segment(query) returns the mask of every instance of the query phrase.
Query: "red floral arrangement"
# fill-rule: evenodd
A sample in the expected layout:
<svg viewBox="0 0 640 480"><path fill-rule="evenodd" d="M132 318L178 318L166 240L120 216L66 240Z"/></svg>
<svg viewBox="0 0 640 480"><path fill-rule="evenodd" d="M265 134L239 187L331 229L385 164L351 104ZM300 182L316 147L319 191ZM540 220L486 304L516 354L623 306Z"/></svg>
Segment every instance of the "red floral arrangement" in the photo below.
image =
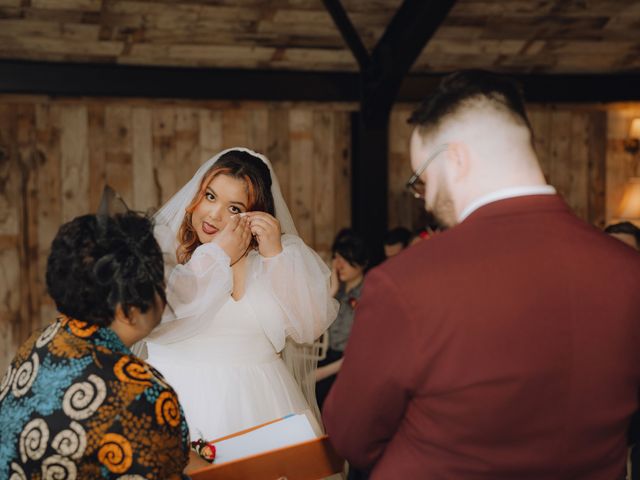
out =
<svg viewBox="0 0 640 480"><path fill-rule="evenodd" d="M358 304L358 299L354 297L350 297L348 300L348 303L350 307L351 307L354 311Z"/></svg>
<svg viewBox="0 0 640 480"><path fill-rule="evenodd" d="M191 449L207 462L212 463L214 462L216 454L216 450L215 445L211 442L207 442L203 439L199 439L191 442Z"/></svg>

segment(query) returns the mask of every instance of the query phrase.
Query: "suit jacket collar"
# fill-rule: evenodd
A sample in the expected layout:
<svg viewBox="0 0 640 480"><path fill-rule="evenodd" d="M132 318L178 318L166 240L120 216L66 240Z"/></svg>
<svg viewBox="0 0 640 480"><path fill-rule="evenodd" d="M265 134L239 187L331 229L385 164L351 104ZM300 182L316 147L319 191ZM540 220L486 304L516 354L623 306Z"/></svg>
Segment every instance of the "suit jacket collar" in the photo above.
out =
<svg viewBox="0 0 640 480"><path fill-rule="evenodd" d="M459 224L475 211L483 206L493 202L510 198L533 195L552 195L557 193L555 188L550 185L537 185L525 186L518 186L505 188L491 192L478 198L470 203L461 213L459 217Z"/></svg>
<svg viewBox="0 0 640 480"><path fill-rule="evenodd" d="M569 208L562 198L557 194L542 194L540 195L529 195L509 198L492 202L481 207L473 212L462 222L458 225L465 225L484 218L507 215L518 215L536 212L550 211L561 212L570 212Z"/></svg>

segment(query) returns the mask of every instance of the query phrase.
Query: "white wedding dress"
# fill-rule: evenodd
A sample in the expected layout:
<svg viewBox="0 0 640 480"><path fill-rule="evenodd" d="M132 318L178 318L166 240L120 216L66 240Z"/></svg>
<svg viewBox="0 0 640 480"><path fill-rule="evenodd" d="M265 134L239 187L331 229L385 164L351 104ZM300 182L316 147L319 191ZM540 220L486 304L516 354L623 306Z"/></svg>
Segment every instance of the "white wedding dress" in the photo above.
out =
<svg viewBox="0 0 640 480"><path fill-rule="evenodd" d="M283 252L276 257L262 258L257 251L250 252L247 261L246 286L244 296L236 302L231 296L233 278L228 257L216 244L199 245L188 264L174 267L167 284L168 301L174 310L167 309L162 323L147 340L148 362L160 371L176 391L184 411L192 439L202 438L211 440L294 413L309 409L309 405L280 355L288 336L299 342L313 342L328 326L335 316L335 306L324 290L324 274L322 262L316 255L309 256L310 249L296 236L286 234L283 238ZM199 299L195 304L188 299Z"/></svg>
<svg viewBox="0 0 640 480"><path fill-rule="evenodd" d="M241 147L224 150L203 164L194 175L155 215L155 236L163 252L168 306L165 310L161 323L146 339L149 363L160 371L177 392L193 438L215 439L290 414L310 409L319 416L315 399L315 359L311 346L336 318L338 306L329 289L330 271L321 258L300 239L270 163L263 155ZM236 302L232 299L233 277L229 256L213 242L198 246L187 263L179 264L176 259L177 235L184 218L186 209L199 190L204 175L224 154L233 150L247 152L263 161L270 170L276 217L281 225L283 252L271 258L262 257L256 250L250 251L247 258L244 296Z"/></svg>
<svg viewBox="0 0 640 480"><path fill-rule="evenodd" d="M262 329L256 313L246 297L236 302L231 296L213 318L209 327L198 336L185 341L164 346L151 344L149 348L151 353L150 362L164 374L167 380L178 393L193 438L213 439L296 412L309 408L292 376Z"/></svg>

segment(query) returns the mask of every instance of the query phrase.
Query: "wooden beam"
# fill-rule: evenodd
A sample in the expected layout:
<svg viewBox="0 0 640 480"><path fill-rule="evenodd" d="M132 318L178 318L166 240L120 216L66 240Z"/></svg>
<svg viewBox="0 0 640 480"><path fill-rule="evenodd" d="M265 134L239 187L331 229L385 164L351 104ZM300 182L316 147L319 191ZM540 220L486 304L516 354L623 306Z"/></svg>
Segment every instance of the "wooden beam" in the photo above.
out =
<svg viewBox="0 0 640 480"><path fill-rule="evenodd" d="M356 30L339 0L323 0L325 7L331 16L347 45L351 51L359 65L361 70L368 68L370 61L370 56L368 51L361 40Z"/></svg>
<svg viewBox="0 0 640 480"><path fill-rule="evenodd" d="M359 115L355 116L353 155L352 221L354 228L364 234L373 248L373 264L384 259L382 248L384 237L388 228L388 134L391 109L398 96L402 82L413 64L457 0L404 0L372 52L371 59L361 70L362 82L362 97Z"/></svg>
<svg viewBox="0 0 640 480"><path fill-rule="evenodd" d="M364 79L364 97L367 104L363 111L364 121L368 121L369 117L381 115L387 117L392 105L396 100L402 81L407 75L411 67L443 21L457 0L404 0L389 24L372 53L370 67L363 71Z"/></svg>
<svg viewBox="0 0 640 480"><path fill-rule="evenodd" d="M0 61L0 93L20 93L71 96L99 96L122 97L206 99L290 101L357 101L359 97L358 76L351 73L318 73L314 72L225 69L126 66L122 65L13 61Z"/></svg>
<svg viewBox="0 0 640 480"><path fill-rule="evenodd" d="M360 76L356 73L247 70L144 67L101 64L85 64L9 61L0 61L0 93L57 95L62 96L98 96L121 97L282 101L319 101L356 102L360 100ZM529 102L552 103L582 103L632 101L640 101L640 73L549 75L516 74L511 76L523 86L525 98ZM403 79L396 102L419 102L434 91L444 74L412 74Z"/></svg>

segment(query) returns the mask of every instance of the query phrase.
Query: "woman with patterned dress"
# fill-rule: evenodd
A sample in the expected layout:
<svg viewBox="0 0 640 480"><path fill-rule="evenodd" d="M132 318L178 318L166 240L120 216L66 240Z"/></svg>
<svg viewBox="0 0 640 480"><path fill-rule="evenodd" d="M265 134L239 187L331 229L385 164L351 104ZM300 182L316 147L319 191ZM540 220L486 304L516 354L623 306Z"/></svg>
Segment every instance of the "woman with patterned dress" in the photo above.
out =
<svg viewBox="0 0 640 480"><path fill-rule="evenodd" d="M181 479L189 458L188 429L174 391L156 371L131 353L129 346L148 334L159 322L165 303L162 254L154 238L150 220L131 214L112 217L89 215L77 218L61 227L53 243L47 266L47 287L61 315L54 323L33 335L20 348L0 384L0 479L63 479L126 478L130 480L148 478Z"/></svg>

